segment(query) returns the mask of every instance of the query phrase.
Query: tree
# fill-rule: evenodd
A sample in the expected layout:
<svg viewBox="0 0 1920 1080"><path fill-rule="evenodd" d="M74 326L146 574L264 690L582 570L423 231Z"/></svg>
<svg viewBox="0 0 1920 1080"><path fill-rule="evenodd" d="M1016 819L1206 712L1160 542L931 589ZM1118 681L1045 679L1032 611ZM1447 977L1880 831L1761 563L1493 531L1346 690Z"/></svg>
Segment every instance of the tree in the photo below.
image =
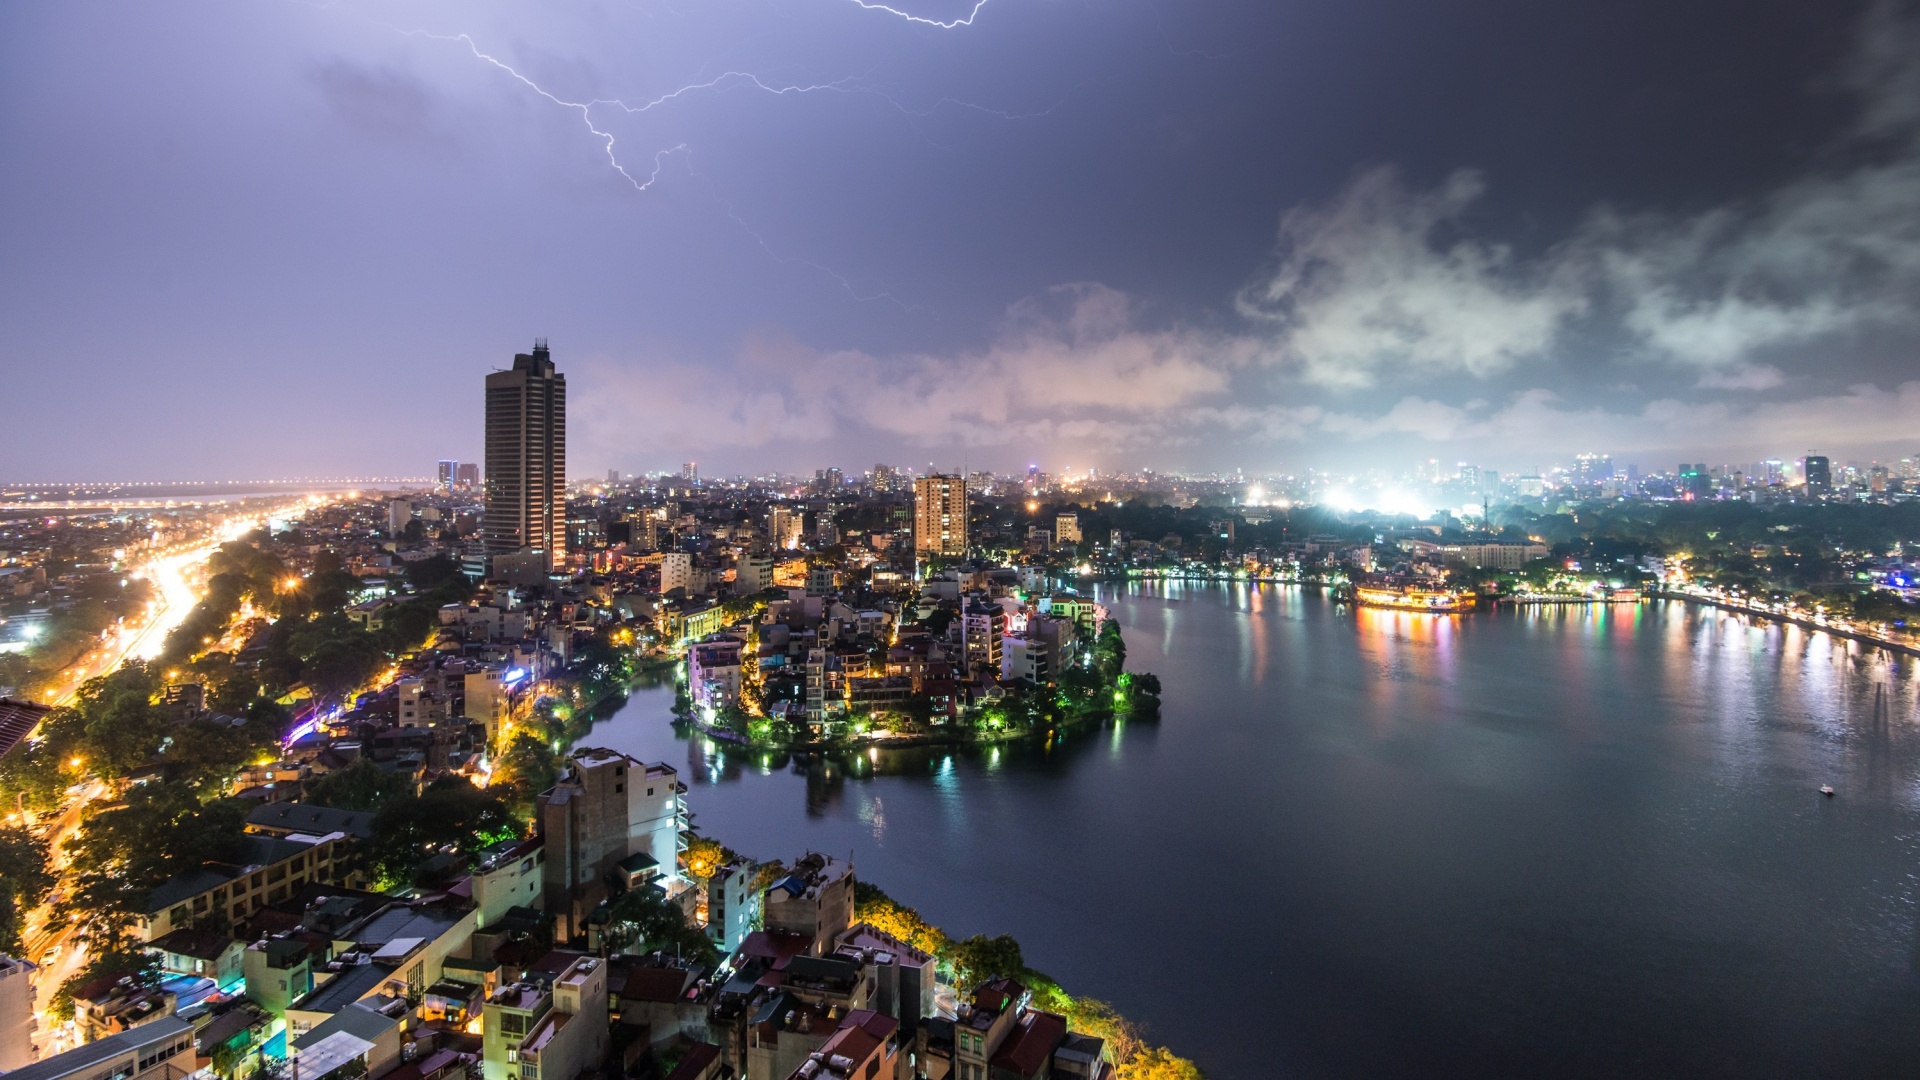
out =
<svg viewBox="0 0 1920 1080"><path fill-rule="evenodd" d="M128 941L133 923L144 913L149 892L175 875L212 861L231 862L242 859L245 819L249 806L244 801L223 799L203 805L191 787L166 780L135 787L123 805L94 814L67 845L74 888L56 908L54 917L74 922L78 935L96 952L116 950Z"/></svg>
<svg viewBox="0 0 1920 1080"><path fill-rule="evenodd" d="M462 777L445 777L432 783L421 795L391 800L378 811L371 827L372 837L359 851L365 867L387 887L409 881L418 867L439 850L472 855L498 841L518 837L521 828L504 802L492 793L475 787Z"/></svg>
<svg viewBox="0 0 1920 1080"><path fill-rule="evenodd" d="M1126 657L1126 649L1117 620L1109 619L1102 623L1097 634L1094 649L1095 665L1105 679L1110 682L1115 681L1124 669Z"/></svg>
<svg viewBox="0 0 1920 1080"><path fill-rule="evenodd" d="M1019 942L1011 936L1003 934L992 938L981 935L974 935L953 945L947 956L955 971L955 984L964 994L997 977L1017 977L1026 970Z"/></svg>
<svg viewBox="0 0 1920 1080"><path fill-rule="evenodd" d="M230 1040L220 1043L213 1047L210 1054L212 1071L223 1080L231 1080L238 1068L244 1061L247 1053L245 1049L235 1047Z"/></svg>
<svg viewBox="0 0 1920 1080"><path fill-rule="evenodd" d="M67 1021L73 1019L75 1008L74 991L106 976L126 977L143 986L157 986L162 980L163 974L158 956L150 953L136 943L130 946L94 950L85 966L62 983L55 991L49 1002L48 1011L56 1020Z"/></svg>
<svg viewBox="0 0 1920 1080"><path fill-rule="evenodd" d="M855 880L855 920L865 922L931 955L944 956L954 944L943 932L925 921L916 909L899 904L878 887L867 882Z"/></svg>
<svg viewBox="0 0 1920 1080"><path fill-rule="evenodd" d="M726 864L730 853L718 841L703 837L695 837L689 841L685 857L689 874L703 884L712 877L717 870Z"/></svg>
<svg viewBox="0 0 1920 1080"><path fill-rule="evenodd" d="M627 892L610 906L608 926L602 936L609 951L672 951L684 958L693 959L710 966L718 960L717 951L702 929L692 923L681 906L669 900L652 886L643 886Z"/></svg>
<svg viewBox="0 0 1920 1080"><path fill-rule="evenodd" d="M409 794L413 783L401 773L382 770L369 759L362 756L345 769L334 771L321 776L305 789L304 800L321 806L358 811L375 812L396 799Z"/></svg>
<svg viewBox="0 0 1920 1080"><path fill-rule="evenodd" d="M1117 1080L1205 1080L1205 1076L1192 1061L1175 1056L1166 1048L1152 1047L1141 1052L1120 1066L1117 1071Z"/></svg>
<svg viewBox="0 0 1920 1080"><path fill-rule="evenodd" d="M0 827L0 952L17 955L21 952L21 933L24 928L26 912L37 906L56 881L48 866L47 842L36 837L24 826Z"/></svg>

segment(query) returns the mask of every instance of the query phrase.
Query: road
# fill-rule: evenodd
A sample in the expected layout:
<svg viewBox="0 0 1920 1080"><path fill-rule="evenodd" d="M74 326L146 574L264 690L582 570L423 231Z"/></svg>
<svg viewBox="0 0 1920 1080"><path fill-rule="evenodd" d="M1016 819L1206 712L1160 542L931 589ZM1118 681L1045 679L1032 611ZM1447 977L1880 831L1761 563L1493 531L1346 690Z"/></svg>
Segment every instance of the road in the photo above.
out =
<svg viewBox="0 0 1920 1080"><path fill-rule="evenodd" d="M151 581L157 594L139 625L123 625L65 674L50 695L52 705L70 704L85 681L114 670L129 658L152 659L160 654L169 633L183 621L199 601L205 585L201 571L210 555L222 544L260 526L259 518L227 522L212 538L163 550L128 574ZM37 958L35 1013L40 1025L37 1040L42 1058L73 1047L75 1035L70 1025L56 1024L44 1013L59 986L84 966L86 949L72 940L68 925L51 923L51 904L43 904L28 916L27 955ZM45 832L55 868L64 872L54 897L66 890L64 843L79 830L87 807L113 790L100 780L88 780L77 789Z"/></svg>
<svg viewBox="0 0 1920 1080"><path fill-rule="evenodd" d="M70 704L83 682L115 669L128 658L152 659L160 654L168 633L186 618L200 598L203 585L198 573L214 549L260 526L260 519L250 518L225 524L213 538L162 551L145 563L129 571L129 577L150 580L158 595L151 603L146 618L137 625L124 625L111 633L102 644L66 672L48 697L53 705Z"/></svg>

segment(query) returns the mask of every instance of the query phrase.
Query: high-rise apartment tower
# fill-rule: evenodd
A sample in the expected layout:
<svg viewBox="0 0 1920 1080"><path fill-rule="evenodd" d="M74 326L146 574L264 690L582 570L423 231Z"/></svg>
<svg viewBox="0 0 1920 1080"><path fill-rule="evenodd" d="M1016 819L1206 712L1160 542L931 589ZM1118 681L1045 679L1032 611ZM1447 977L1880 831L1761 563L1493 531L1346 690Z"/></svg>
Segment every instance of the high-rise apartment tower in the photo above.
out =
<svg viewBox="0 0 1920 1080"><path fill-rule="evenodd" d="M566 392L564 376L556 371L544 339L538 339L531 354L516 354L511 370L491 372L486 378L486 456L484 542L489 555L508 554L530 549L545 552L554 564L564 559L566 551Z"/></svg>
<svg viewBox="0 0 1920 1080"><path fill-rule="evenodd" d="M967 526L968 508L967 485L963 475L933 474L918 479L915 484L915 549L917 554L926 555L964 556L967 551Z"/></svg>

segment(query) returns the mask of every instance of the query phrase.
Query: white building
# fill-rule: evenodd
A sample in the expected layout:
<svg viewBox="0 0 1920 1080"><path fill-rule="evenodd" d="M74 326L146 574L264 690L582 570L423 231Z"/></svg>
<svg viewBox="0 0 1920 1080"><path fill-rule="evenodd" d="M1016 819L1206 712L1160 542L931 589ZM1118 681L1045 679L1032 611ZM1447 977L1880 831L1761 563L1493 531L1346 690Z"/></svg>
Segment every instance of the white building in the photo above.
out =
<svg viewBox="0 0 1920 1080"><path fill-rule="evenodd" d="M660 568L660 592L664 595L679 587L688 596L694 592L693 560L691 554L680 552L671 552L662 554Z"/></svg>
<svg viewBox="0 0 1920 1080"><path fill-rule="evenodd" d="M33 975L38 968L26 960L0 955L0 1073L23 1068L36 1060Z"/></svg>

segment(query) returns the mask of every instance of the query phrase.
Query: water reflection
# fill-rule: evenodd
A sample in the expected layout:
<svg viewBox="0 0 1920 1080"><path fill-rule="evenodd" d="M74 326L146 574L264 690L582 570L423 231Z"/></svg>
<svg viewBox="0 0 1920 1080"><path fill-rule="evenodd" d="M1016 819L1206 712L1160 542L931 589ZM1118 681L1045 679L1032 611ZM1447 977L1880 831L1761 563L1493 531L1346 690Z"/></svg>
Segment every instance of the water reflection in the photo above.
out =
<svg viewBox="0 0 1920 1080"><path fill-rule="evenodd" d="M1812 630L1684 604L1503 609L1460 617L1349 608L1295 586L1155 582L1099 590L1127 628L1130 666L1162 676L1165 718L1033 743L798 756L724 745L667 724L670 690L641 691L590 738L651 760L683 761L701 829L752 855L789 858L806 847L858 855L860 872L957 933L1015 933L1041 968L1146 1020L1220 1080L1288 1075L1900 1075L1920 1053L1920 706L1914 663ZM1217 1000L1191 988L1220 985L1225 971L1254 1026L1224 1021Z"/></svg>

